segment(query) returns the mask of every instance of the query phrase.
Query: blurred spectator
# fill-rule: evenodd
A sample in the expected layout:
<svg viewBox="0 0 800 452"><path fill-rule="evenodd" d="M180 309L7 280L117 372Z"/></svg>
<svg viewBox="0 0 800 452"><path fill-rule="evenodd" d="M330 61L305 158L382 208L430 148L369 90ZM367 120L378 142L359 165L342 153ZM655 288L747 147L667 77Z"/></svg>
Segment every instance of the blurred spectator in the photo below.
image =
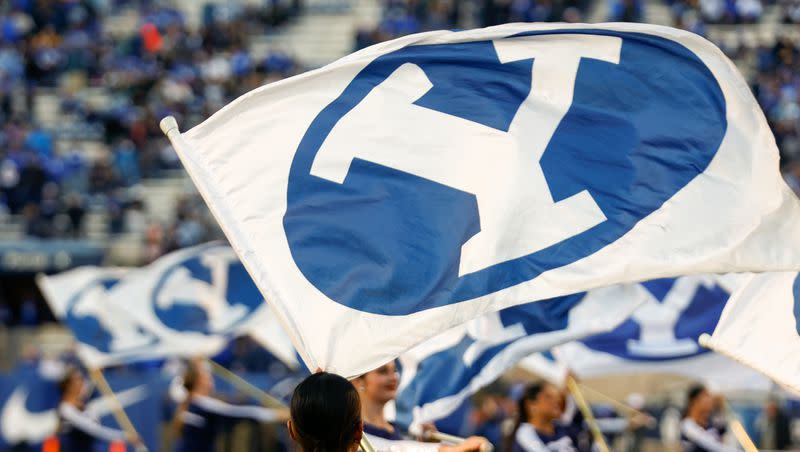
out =
<svg viewBox="0 0 800 452"><path fill-rule="evenodd" d="M638 22L643 20L644 16L644 7L641 0L614 0L611 5L611 11L608 19L613 22Z"/></svg>
<svg viewBox="0 0 800 452"><path fill-rule="evenodd" d="M19 326L28 327L38 326L39 321L39 309L32 293L28 293L23 299L20 308Z"/></svg>
<svg viewBox="0 0 800 452"><path fill-rule="evenodd" d="M68 217L70 226L70 232L71 236L76 238L81 236L83 232L83 220L85 213L85 209L80 195L74 193L70 193L65 197L66 213Z"/></svg>
<svg viewBox="0 0 800 452"><path fill-rule="evenodd" d="M139 166L137 159L136 150L132 142L128 140L122 140L113 150L113 166L114 172L118 175L123 185L128 186L138 183L140 179Z"/></svg>
<svg viewBox="0 0 800 452"><path fill-rule="evenodd" d="M359 49L386 40L409 34L430 30L462 28L478 26L489 26L512 22L554 21L580 22L585 15L589 0L432 0L425 2L410 0L383 0L384 10L383 19L375 29L359 29L355 38L355 48ZM640 0L620 0L635 2Z"/></svg>
<svg viewBox="0 0 800 452"><path fill-rule="evenodd" d="M514 412L509 412L508 409L514 410L514 403L509 399L507 402L502 394L508 392L508 388L504 387L500 382L495 382L494 384L476 393L472 399L473 409L470 415L469 421L470 427L470 434L483 437L487 439L495 446L495 450L499 450L502 445L503 435L503 426L505 419L514 415Z"/></svg>
<svg viewBox="0 0 800 452"><path fill-rule="evenodd" d="M158 223L153 223L146 228L145 235L145 242L144 263L151 263L164 254L164 237L163 228Z"/></svg>
<svg viewBox="0 0 800 452"><path fill-rule="evenodd" d="M800 0L783 0L780 2L782 10L782 19L784 23L789 24L800 24Z"/></svg>

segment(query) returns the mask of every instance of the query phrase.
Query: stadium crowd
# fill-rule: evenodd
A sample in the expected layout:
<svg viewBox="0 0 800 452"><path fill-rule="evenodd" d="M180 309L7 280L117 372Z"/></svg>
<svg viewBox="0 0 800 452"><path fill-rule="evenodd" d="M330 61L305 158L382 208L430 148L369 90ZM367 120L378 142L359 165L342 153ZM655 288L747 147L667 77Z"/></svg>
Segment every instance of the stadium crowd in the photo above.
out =
<svg viewBox="0 0 800 452"><path fill-rule="evenodd" d="M138 232L143 235L149 261L169 250L206 241L213 226L204 215L199 200L181 198L174 224L151 224L136 186L144 178L160 177L180 168L177 157L158 127L157 119L171 113L189 127L240 95L264 83L295 74L302 68L289 56L276 52L258 60L247 51L248 36L279 27L297 13L299 2L274 2L258 8L205 8L202 26L196 30L189 28L181 11L158 4L166 2L116 0L112 2L43 0L14 0L0 4L0 209L3 215L22 215L26 235L39 238L82 237L85 212L95 209L109 213L109 233ZM57 123L44 124L36 105L38 94L58 91ZM127 33L106 23L115 16L133 13L137 24ZM91 156L82 146L92 140L100 141L107 151ZM92 87L102 92L102 103L81 94Z"/></svg>

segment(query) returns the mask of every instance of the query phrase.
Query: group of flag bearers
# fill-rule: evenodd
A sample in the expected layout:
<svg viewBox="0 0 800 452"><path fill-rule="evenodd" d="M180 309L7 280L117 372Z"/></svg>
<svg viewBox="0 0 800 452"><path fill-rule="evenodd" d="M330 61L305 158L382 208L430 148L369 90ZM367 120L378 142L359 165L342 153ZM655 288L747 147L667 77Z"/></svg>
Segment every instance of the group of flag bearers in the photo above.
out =
<svg viewBox="0 0 800 452"><path fill-rule="evenodd" d="M211 384L206 368L192 363L183 381L186 391L177 411L175 429L181 432L178 451L210 450L219 417L249 417L266 422L288 421L289 433L305 452L395 450L479 451L487 448L485 439L474 437L439 445L409 440L384 417L384 406L398 396L399 381L393 358L471 320L477 323L447 337L473 343L460 357L496 377L515 362L509 359L481 361L473 355L531 334L526 327L503 321L515 308L536 301L575 306L569 294L667 276L692 274L800 270L800 203L781 180L777 168L777 151L764 119L732 64L715 47L685 32L638 24L564 25L550 37L550 25L514 24L481 30L431 33L367 49L318 71L261 88L236 101L188 133L181 135L173 118L166 118L161 126L250 274L308 369L335 370L346 378L322 371L312 374L295 388L289 412L232 406L210 398ZM590 51L595 43L604 51L584 57L604 61L594 69L617 67L627 45L654 52L657 58L676 58L674 70L687 70L690 86L668 89L695 99L710 132L724 127L714 150L696 148L702 136L675 142L672 130L651 136L632 134L642 141L621 160L616 155L592 154L592 162L571 161L569 166L609 161L599 169L634 171L614 180L612 171L585 183L609 185L589 187L611 199L602 210L587 189L564 200L581 199L574 218L595 219L592 227L557 244L549 261L540 261L538 252L517 253L519 227L491 231L501 237L466 264L486 268L458 267L475 232L472 218L453 218L453 223L466 222L464 241L455 244L421 217L406 214L393 178L383 187L380 170L348 180L346 171L358 159L346 153L341 134L325 149L325 134L311 127L332 127L363 99L345 98L356 92L366 95L385 80L414 89L381 89L383 106L407 113L408 95L431 83L420 66L407 62L390 74L381 73L406 46L447 51L468 42L500 44L506 58L556 64L546 46L562 49L574 40ZM547 383L529 385L519 400L518 418L506 442L508 452L568 452L607 447L575 380L567 377L568 394ZM742 300L741 292L730 301L716 333L704 343L761 370L774 366L781 353L735 345L741 323L752 299ZM681 425L683 449L688 452L726 452L719 427L710 422L710 394L702 387L690 390L686 415ZM387 162L445 185L472 181L470 162L433 169L393 146L404 141L386 140ZM798 316L796 276L787 274L752 280L751 292L770 293L782 299L765 307L763 318ZM121 438L122 434L101 429L80 416L74 387L70 385L61 412L65 447L90 438ZM417 257L420 251L439 257L458 252L431 274L413 274L431 280L424 284L407 276L417 263L395 257ZM535 92L518 109L524 113L542 103L557 102L560 111L574 99ZM658 81L670 74L640 74L622 74L640 89L664 92ZM390 137L393 125L378 115L360 115L363 130ZM467 88L480 85L468 80L470 57L456 50L457 58L433 54L438 65L462 64ZM525 177L498 184L496 200L521 190ZM791 347L800 329L790 318L778 325L787 338L780 346ZM427 410L411 424L423 437L448 438L427 427ZM401 245L382 247L366 227L381 227ZM591 334L548 325L549 331L564 330L550 346ZM425 249L417 243L436 235L452 249ZM563 234L555 220L539 228L549 241ZM764 371L781 383L798 388L796 375ZM496 133L483 132L458 138L464 147ZM344 212L353 205L360 224L344 224ZM623 111L609 112L607 118L636 114L625 101ZM363 213L376 205L386 209L380 219ZM576 114L591 115L597 105L581 105ZM560 313L567 323L586 309ZM652 134L653 119L648 115L641 132ZM409 221L389 229L380 220ZM363 274L385 277L385 288ZM152 327L155 316L147 314L138 320ZM377 187L382 195L358 192L365 187ZM309 127L309 111L323 110ZM427 75L436 78L449 73L441 68ZM344 163L345 175L330 176ZM523 153L529 143L518 143L515 149ZM135 356L134 347L119 355ZM658 102L655 95L641 109ZM746 438L740 438L746 449L752 450Z"/></svg>
<svg viewBox="0 0 800 452"><path fill-rule="evenodd" d="M289 409L233 405L211 397L214 387L212 371L204 360L195 359L188 362L185 374L174 379L169 395L177 405L171 427L175 438L175 452L215 451L217 436L226 420L249 419L264 423L289 423L290 434L302 447L306 442L317 446L303 450L350 450L361 446L364 439L374 451L409 452L413 451L470 452L486 452L491 447L485 438L472 437L450 445L418 441L385 418L385 405L396 398L399 376L393 361L348 382L335 375L317 371L307 381L344 380L348 385L330 383L319 386L301 383L293 395L291 419ZM591 439L583 416L571 395L567 391L545 381L527 385L518 401L517 415L513 427L503 440L503 452L577 452L591 449ZM98 420L83 412L86 385L82 373L76 368L69 368L58 386L63 398L58 406L59 426L57 436L47 441L43 450L67 452L94 450L96 441L127 442L139 450L144 446L134 431L128 432L103 426ZM712 419L713 399L707 388L697 385L689 389L684 419L680 425L682 450L686 452L733 452L740 449L723 444L722 438L728 428L726 424ZM356 410L359 416L358 431L351 432L353 443L342 449L319 449L328 438L313 430L298 430L297 416L304 420L321 416L322 411L316 406L298 414L303 405L298 398L313 397L333 403L337 398L335 391L343 398L354 397L358 406L339 406L338 415L347 419L347 409ZM633 415L627 422L640 422ZM320 393L303 393L303 387L309 392L315 390ZM431 425L425 425L425 430L436 429Z"/></svg>

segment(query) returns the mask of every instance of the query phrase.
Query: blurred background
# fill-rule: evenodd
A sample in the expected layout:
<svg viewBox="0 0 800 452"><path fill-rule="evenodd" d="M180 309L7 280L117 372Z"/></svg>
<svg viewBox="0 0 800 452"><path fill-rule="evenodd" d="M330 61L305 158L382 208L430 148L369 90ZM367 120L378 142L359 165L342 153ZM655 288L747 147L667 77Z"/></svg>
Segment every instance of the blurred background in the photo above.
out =
<svg viewBox="0 0 800 452"><path fill-rule="evenodd" d="M790 187L800 192L800 0L160 0L0 0L0 371L10 372L26 364L54 358L70 360L72 336L56 322L35 284L36 273L56 273L82 265L143 266L168 252L223 237L181 166L176 155L158 127L158 119L172 114L186 131L235 98L255 88L321 66L355 50L402 35L437 29L461 29L515 22L557 21L572 22L628 21L661 24L687 29L714 42L734 61L750 85L774 133L781 155L781 169ZM253 342L243 337L230 345L222 358L233 371L278 374L286 371ZM652 400L662 409L684 388L679 381L640 380L621 384L620 399L632 390L659 395ZM477 419L502 406L509 389L502 387L480 394L469 415ZM746 398L753 427L764 398ZM794 402L782 397L780 407L791 414ZM277 450L260 443L261 450Z"/></svg>

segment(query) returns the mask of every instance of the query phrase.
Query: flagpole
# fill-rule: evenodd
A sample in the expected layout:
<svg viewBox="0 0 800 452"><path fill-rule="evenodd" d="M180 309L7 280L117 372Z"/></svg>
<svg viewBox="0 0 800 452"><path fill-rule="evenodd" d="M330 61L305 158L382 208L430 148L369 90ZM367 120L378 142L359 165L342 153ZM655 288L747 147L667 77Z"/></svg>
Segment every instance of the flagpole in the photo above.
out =
<svg viewBox="0 0 800 452"><path fill-rule="evenodd" d="M742 446L746 452L758 452L758 450L754 443L739 420L735 418L729 421L733 434Z"/></svg>
<svg viewBox="0 0 800 452"><path fill-rule="evenodd" d="M258 400L262 405L275 408L287 408L287 406L281 401L264 391L250 383L243 378L210 359L207 359L214 373L227 381L231 384L238 390Z"/></svg>
<svg viewBox="0 0 800 452"><path fill-rule="evenodd" d="M465 441L466 439L458 436L452 435L446 433L435 431L424 432L423 437L426 439L430 439L438 441L443 443L447 443L456 445L461 443ZM494 446L487 442L483 442L480 448L480 452L494 452Z"/></svg>
<svg viewBox="0 0 800 452"><path fill-rule="evenodd" d="M374 448L364 434L362 432L362 437L360 441L360 446L362 451L365 452L376 452Z"/></svg>
<svg viewBox="0 0 800 452"><path fill-rule="evenodd" d="M576 403L583 414L600 452L609 452L609 449L604 437L591 411L591 409L587 403L576 381L571 375L567 375L566 382L567 387L574 398Z"/></svg>
<svg viewBox="0 0 800 452"><path fill-rule="evenodd" d="M652 417L652 416L615 399L612 397L582 383L579 383L580 388L591 395L599 398L612 405L619 410L631 415L638 415Z"/></svg>
<svg viewBox="0 0 800 452"><path fill-rule="evenodd" d="M141 441L141 437L127 415L122 405L117 398L107 381L101 369L99 368L90 368L89 373L91 379L99 389L103 395L109 399L112 407L112 413L120 427L131 437ZM136 451L148 451L145 445L141 444L136 446Z"/></svg>

